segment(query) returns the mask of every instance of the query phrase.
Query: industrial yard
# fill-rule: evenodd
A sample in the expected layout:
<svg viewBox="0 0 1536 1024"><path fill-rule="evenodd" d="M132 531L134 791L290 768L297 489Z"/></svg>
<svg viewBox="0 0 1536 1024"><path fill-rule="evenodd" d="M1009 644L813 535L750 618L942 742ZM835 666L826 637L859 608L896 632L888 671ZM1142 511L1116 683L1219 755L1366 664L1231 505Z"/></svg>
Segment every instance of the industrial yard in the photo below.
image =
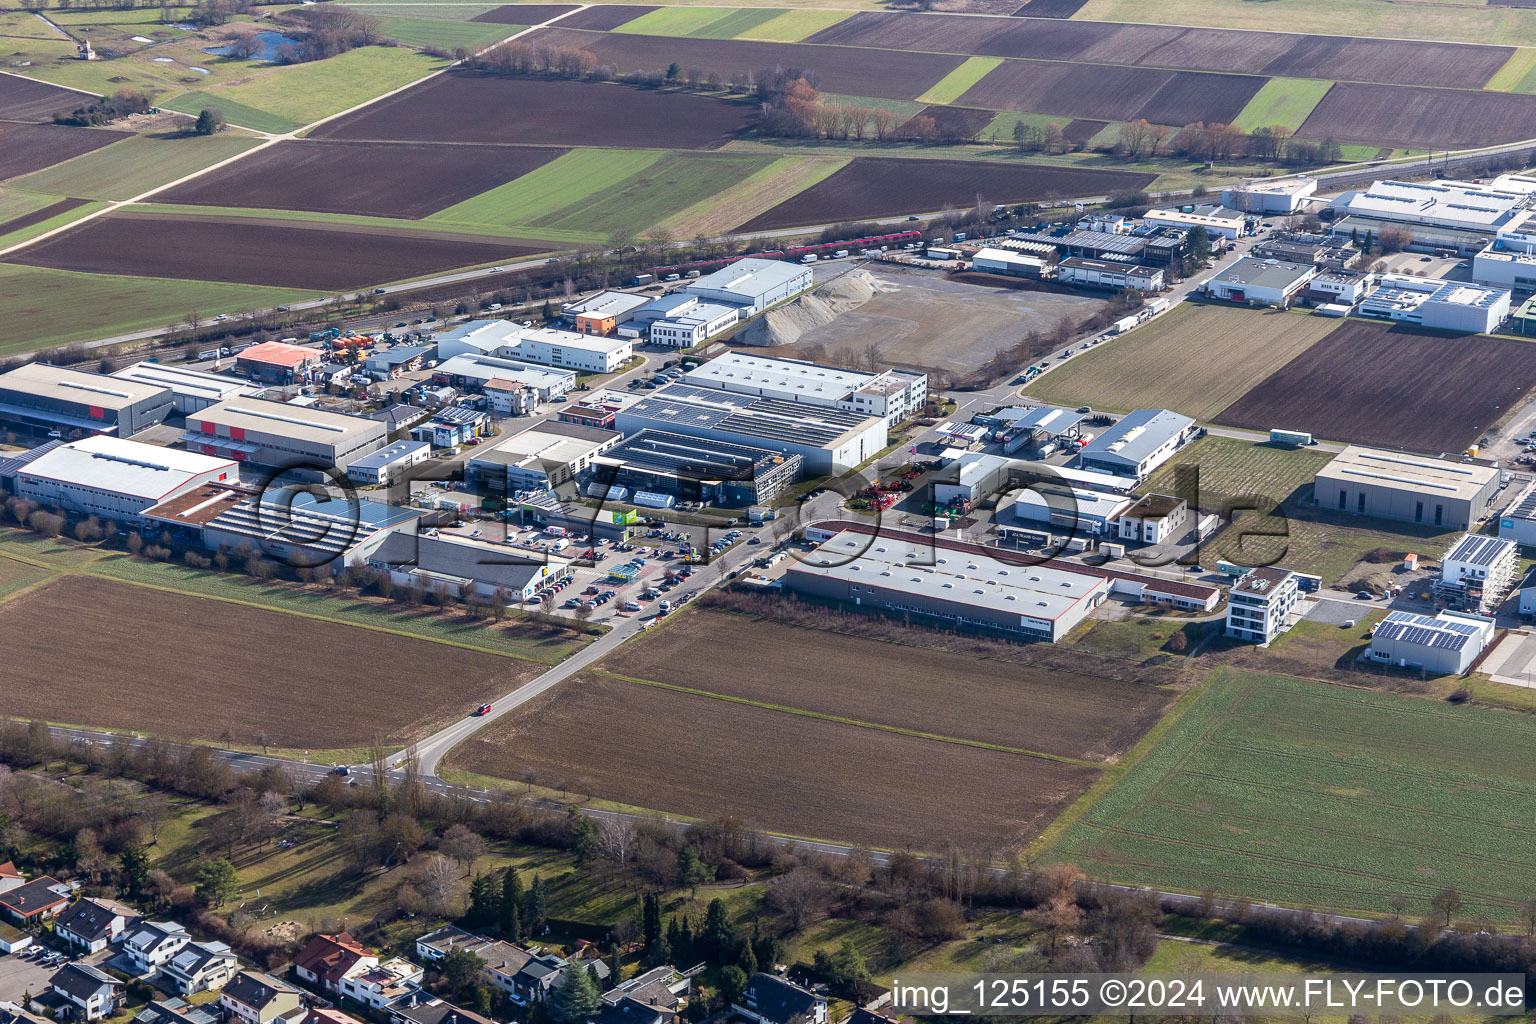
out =
<svg viewBox="0 0 1536 1024"><path fill-rule="evenodd" d="M1070 292L982 286L894 265L868 269L872 294L862 304L837 303L837 307L851 306L830 321L802 332L794 343L773 350L773 354L819 361L827 359L849 365L861 365L873 355L877 363L916 368L960 378L973 374L999 353L1023 342L1033 332L1049 336L1065 318L1078 322L1099 312L1109 304L1095 297ZM794 311L769 316L797 322Z"/></svg>

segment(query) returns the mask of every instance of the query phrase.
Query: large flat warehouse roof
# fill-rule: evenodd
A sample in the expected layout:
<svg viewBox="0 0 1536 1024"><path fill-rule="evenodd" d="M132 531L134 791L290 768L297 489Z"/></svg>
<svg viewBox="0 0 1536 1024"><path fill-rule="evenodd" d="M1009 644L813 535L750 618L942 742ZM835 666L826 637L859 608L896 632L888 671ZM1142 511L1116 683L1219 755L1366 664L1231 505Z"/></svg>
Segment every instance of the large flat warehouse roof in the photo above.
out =
<svg viewBox="0 0 1536 1024"><path fill-rule="evenodd" d="M230 460L108 436L94 436L55 448L32 461L21 470L20 476L35 477L159 502L197 476L209 473L224 472L233 480L238 480L238 465Z"/></svg>
<svg viewBox="0 0 1536 1024"><path fill-rule="evenodd" d="M188 428L208 434L218 433L212 427L284 436L313 443L336 444L360 434L384 433L384 425L378 420L260 399L240 398L222 402L190 415L188 419Z"/></svg>
<svg viewBox="0 0 1536 1024"><path fill-rule="evenodd" d="M873 374L820 365L806 361L760 356L734 351L709 361L685 374L684 379L687 383L707 386L752 388L786 398L809 397L838 401L873 378Z"/></svg>
<svg viewBox="0 0 1536 1024"><path fill-rule="evenodd" d="M111 377L170 390L176 394L218 401L237 394L249 394L260 389L254 388L245 380L181 366L171 366L146 361L137 363L114 372Z"/></svg>
<svg viewBox="0 0 1536 1024"><path fill-rule="evenodd" d="M1474 499L1485 486L1498 479L1500 471L1494 466L1350 445L1315 475L1317 482L1329 481L1413 489L1468 500Z"/></svg>
<svg viewBox="0 0 1536 1024"><path fill-rule="evenodd" d="M544 460L555 464L565 464L591 454L620 436L617 432L574 423L547 421L506 438L487 449L478 449L470 460L478 464L523 465L534 459Z"/></svg>
<svg viewBox="0 0 1536 1024"><path fill-rule="evenodd" d="M789 571L925 597L929 599L1048 620L1057 619L1107 587L1104 577L1042 566L1016 566L976 553L933 548L897 537L875 536L845 530L826 541Z"/></svg>
<svg viewBox="0 0 1536 1024"><path fill-rule="evenodd" d="M163 387L40 363L32 363L17 368L0 376L0 388L44 398L119 411L141 401L154 399L165 391Z"/></svg>

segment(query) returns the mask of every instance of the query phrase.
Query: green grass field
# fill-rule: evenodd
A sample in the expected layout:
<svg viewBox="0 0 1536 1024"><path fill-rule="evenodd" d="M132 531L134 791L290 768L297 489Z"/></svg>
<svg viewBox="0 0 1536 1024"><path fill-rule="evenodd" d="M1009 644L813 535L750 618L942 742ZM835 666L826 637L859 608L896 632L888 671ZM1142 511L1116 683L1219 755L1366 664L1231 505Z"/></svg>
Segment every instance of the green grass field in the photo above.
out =
<svg viewBox="0 0 1536 1024"><path fill-rule="evenodd" d="M267 113L292 124L303 125L340 112L419 79L445 66L447 62L408 49L371 46L350 51L326 60L280 68L250 82L209 91L209 100L220 107L226 100ZM171 104L174 109L185 109L179 104Z"/></svg>
<svg viewBox="0 0 1536 1024"><path fill-rule="evenodd" d="M1451 4L1383 3L1378 0L1276 0L1266 3L1233 3L1229 0L1172 0L1150 5L1141 0L1090 0L1072 17L1082 21L1114 21L1336 35L1527 46L1536 45L1536 10L1484 6L1478 3Z"/></svg>
<svg viewBox="0 0 1536 1024"><path fill-rule="evenodd" d="M934 104L948 104L956 102L962 95L1003 62L1002 58L973 56L967 59L918 98L922 102Z"/></svg>
<svg viewBox="0 0 1536 1024"><path fill-rule="evenodd" d="M1510 63L1496 75L1494 80L1490 81L1488 88L1493 88L1493 81L1499 80L1511 67L1518 67L1523 64L1523 72L1510 88L1514 92L1529 94L1536 93L1536 49L1522 49L1512 57Z"/></svg>
<svg viewBox="0 0 1536 1024"><path fill-rule="evenodd" d="M264 308L310 296L294 290L245 285L91 274L0 264L0 318L10 326L0 344L0 355L81 342L180 321L194 310L206 317L219 313Z"/></svg>
<svg viewBox="0 0 1536 1024"><path fill-rule="evenodd" d="M469 21L500 6L494 3L435 3L409 2L405 3L383 2L355 2L346 5L363 13L382 17L429 18L434 20L455 21Z"/></svg>
<svg viewBox="0 0 1536 1024"><path fill-rule="evenodd" d="M1462 895L1463 913L1511 920L1516 907L1536 894L1536 849L1528 840L1536 797L1536 766L1525 754L1536 740L1536 723L1521 715L1223 669L1177 724L1058 840L1048 856L1074 861L1092 877L1194 892L1206 891L1292 905L1386 913L1399 895L1419 914L1438 890L1452 886Z"/></svg>
<svg viewBox="0 0 1536 1024"><path fill-rule="evenodd" d="M196 116L204 108L216 108L221 112L228 124L263 132L279 134L302 128L302 123L240 102L228 94L203 91L193 91L163 102L160 106Z"/></svg>
<svg viewBox="0 0 1536 1024"><path fill-rule="evenodd" d="M1489 90L1504 91L1523 91L1521 85L1536 68L1536 48L1525 48L1516 51L1505 65L1490 79L1485 88Z"/></svg>
<svg viewBox="0 0 1536 1024"><path fill-rule="evenodd" d="M715 23L734 16L738 11L716 7L681 7L663 6L615 28L614 33L671 36L689 36L707 28Z"/></svg>
<svg viewBox="0 0 1536 1024"><path fill-rule="evenodd" d="M441 211L424 220L422 224L500 226L510 229L548 218L590 196L608 192L626 180L643 172L666 155L657 151L636 151L576 149L513 181Z"/></svg>
<svg viewBox="0 0 1536 1024"><path fill-rule="evenodd" d="M1141 489L1150 493L1174 494L1176 472L1179 467L1194 466L1199 470L1199 505L1204 508L1214 508L1230 497L1246 495L1262 495L1276 502L1284 500L1299 488L1310 485L1315 474L1333 458L1333 454L1312 448L1292 448L1212 435L1200 440L1177 453L1151 476Z"/></svg>
<svg viewBox="0 0 1536 1024"><path fill-rule="evenodd" d="M1021 124L1042 129L1054 124L1064 127L1072 119L1038 114L1008 111L998 113L978 135L982 138L995 137L998 141L1006 144L1012 142L1014 126Z"/></svg>
<svg viewBox="0 0 1536 1024"><path fill-rule="evenodd" d="M533 222L534 227L559 231L593 231L605 235L620 228L639 233L699 201L739 183L776 162L772 158L758 155L712 153L667 154L597 195L586 197Z"/></svg>
<svg viewBox="0 0 1536 1024"><path fill-rule="evenodd" d="M105 207L104 202L90 202L26 227L0 235L0 251L80 219Z"/></svg>
<svg viewBox="0 0 1536 1024"><path fill-rule="evenodd" d="M0 36L8 41L13 38L30 38L56 40L65 38L61 33L35 14L20 10L0 12Z"/></svg>
<svg viewBox="0 0 1536 1024"><path fill-rule="evenodd" d="M0 224L21 217L50 205L59 200L60 196L16 189L11 187L0 188Z"/></svg>
<svg viewBox="0 0 1536 1024"><path fill-rule="evenodd" d="M671 231L674 237L714 236L723 234L742 222L767 210L819 182L846 165L846 161L837 159L824 160L800 157L783 157L727 188L670 217L660 225Z"/></svg>
<svg viewBox="0 0 1536 1024"><path fill-rule="evenodd" d="M436 47L451 51L459 47L477 49L520 32L528 26L443 19L417 16L379 15L380 31L387 37L395 39L404 45L418 47Z"/></svg>
<svg viewBox="0 0 1536 1024"><path fill-rule="evenodd" d="M1069 407L1084 404L1117 412L1138 408L1168 408L1199 419L1209 419L1338 326L1339 321L1317 316L1186 302L1151 323L1074 358L1041 376L1028 390L1033 397Z"/></svg>
<svg viewBox="0 0 1536 1024"><path fill-rule="evenodd" d="M133 137L14 181L13 186L51 195L104 200L126 200L245 151L258 144L257 139L234 134L166 138L146 135Z"/></svg>
<svg viewBox="0 0 1536 1024"><path fill-rule="evenodd" d="M903 117L911 117L927 107L927 103L920 101L882 98L833 93L821 93L821 100L828 105L886 110Z"/></svg>
<svg viewBox="0 0 1536 1024"><path fill-rule="evenodd" d="M732 39L750 31L777 17L777 12L770 9L747 9L737 11L693 31L690 36L696 38L723 39Z"/></svg>
<svg viewBox="0 0 1536 1024"><path fill-rule="evenodd" d="M20 589L47 578L49 574L46 570L8 558L0 558L0 600Z"/></svg>
<svg viewBox="0 0 1536 1024"><path fill-rule="evenodd" d="M1333 82L1316 80L1277 77L1268 79L1235 119L1233 123L1247 131L1260 127L1283 126L1294 131L1299 128L1331 87Z"/></svg>
<svg viewBox="0 0 1536 1024"><path fill-rule="evenodd" d="M851 15L853 11L801 9L785 11L747 31L740 34L737 38L769 41L796 42L844 20Z"/></svg>

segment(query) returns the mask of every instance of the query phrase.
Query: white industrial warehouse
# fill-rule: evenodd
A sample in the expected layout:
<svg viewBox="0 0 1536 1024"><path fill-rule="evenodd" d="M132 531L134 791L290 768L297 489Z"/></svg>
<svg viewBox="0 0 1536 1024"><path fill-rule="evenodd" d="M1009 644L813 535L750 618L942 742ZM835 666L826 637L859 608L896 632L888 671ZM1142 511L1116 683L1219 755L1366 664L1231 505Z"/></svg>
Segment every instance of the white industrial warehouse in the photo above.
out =
<svg viewBox="0 0 1536 1024"><path fill-rule="evenodd" d="M878 416L893 425L922 410L928 399L926 374L895 369L872 373L837 368L799 360L761 356L733 350L685 373L685 383L781 400L838 409L867 416Z"/></svg>
<svg viewBox="0 0 1536 1024"><path fill-rule="evenodd" d="M103 435L53 447L24 465L15 475L14 488L18 496L75 512L136 524L146 509L205 484L239 482L239 468L235 461Z"/></svg>

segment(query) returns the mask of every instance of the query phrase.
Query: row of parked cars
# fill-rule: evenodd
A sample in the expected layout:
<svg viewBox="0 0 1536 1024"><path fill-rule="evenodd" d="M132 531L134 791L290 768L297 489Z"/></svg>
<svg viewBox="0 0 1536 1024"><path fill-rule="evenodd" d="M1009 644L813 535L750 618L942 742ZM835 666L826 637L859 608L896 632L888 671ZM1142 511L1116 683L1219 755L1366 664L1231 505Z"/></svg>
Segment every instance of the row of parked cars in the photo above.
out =
<svg viewBox="0 0 1536 1024"><path fill-rule="evenodd" d="M42 966L60 966L73 960L75 956L34 944L27 947L17 955L19 959L33 961Z"/></svg>

